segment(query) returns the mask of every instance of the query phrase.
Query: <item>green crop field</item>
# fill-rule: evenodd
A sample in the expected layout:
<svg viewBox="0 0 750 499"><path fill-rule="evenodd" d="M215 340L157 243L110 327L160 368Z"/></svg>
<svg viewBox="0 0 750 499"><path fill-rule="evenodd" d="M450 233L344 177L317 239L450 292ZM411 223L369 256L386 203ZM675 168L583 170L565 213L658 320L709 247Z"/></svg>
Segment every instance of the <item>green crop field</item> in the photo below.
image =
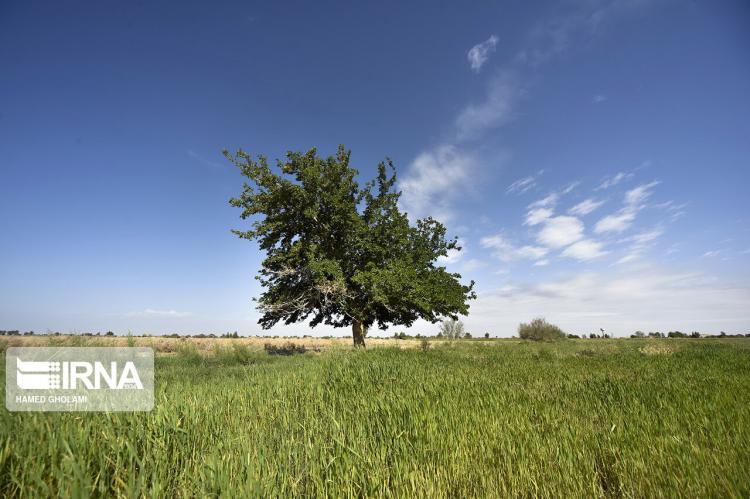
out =
<svg viewBox="0 0 750 499"><path fill-rule="evenodd" d="M146 413L11 413L3 409L0 419L0 496L238 497L310 496L491 497L522 496L586 497L605 496L644 497L677 496L747 497L750 493L750 341L738 339L569 340L550 344L515 341L463 341L410 349L380 347L358 352L343 348L286 357L273 356L241 346L218 347L207 357L185 343L177 353L157 355L155 409Z"/></svg>

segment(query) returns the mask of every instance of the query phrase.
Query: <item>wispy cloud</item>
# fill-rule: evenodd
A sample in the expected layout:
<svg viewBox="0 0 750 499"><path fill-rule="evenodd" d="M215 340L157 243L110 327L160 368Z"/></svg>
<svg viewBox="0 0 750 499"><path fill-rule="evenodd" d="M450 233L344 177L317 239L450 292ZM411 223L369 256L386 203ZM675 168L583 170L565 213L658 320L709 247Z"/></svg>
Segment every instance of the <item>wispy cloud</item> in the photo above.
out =
<svg viewBox="0 0 750 499"><path fill-rule="evenodd" d="M478 73L488 59L490 53L494 52L498 41L498 36L492 35L486 40L474 46L468 51L467 56L468 61L472 70Z"/></svg>
<svg viewBox="0 0 750 499"><path fill-rule="evenodd" d="M590 239L583 239L569 246L563 251L562 255L576 259L580 261L590 261L601 257L607 254L607 252L603 250L603 244L597 241Z"/></svg>
<svg viewBox="0 0 750 499"><path fill-rule="evenodd" d="M575 181L568 184L567 186L560 190L551 192L546 196L533 202L528 205L528 209L541 208L554 208L561 197L568 194L581 184L579 181Z"/></svg>
<svg viewBox="0 0 750 499"><path fill-rule="evenodd" d="M541 170L534 175L528 176L517 180L510 184L506 190L507 194L513 193L517 193L521 194L526 192L531 189L537 185L538 178L544 173L544 170Z"/></svg>
<svg viewBox="0 0 750 499"><path fill-rule="evenodd" d="M712 250L705 252L702 256L706 258L711 258L719 256L721 254L721 250Z"/></svg>
<svg viewBox="0 0 750 499"><path fill-rule="evenodd" d="M520 92L516 84L514 76L508 71L499 73L491 80L484 103L467 105L457 117L455 123L456 135L454 139L446 141L430 150L424 151L411 163L406 176L399 184L403 194L401 201L403 208L413 217L432 216L447 223L455 218L453 201L471 188L471 181L476 175L476 161L474 156L466 152L466 147L461 145L463 140L477 138L490 128L500 126L510 120L513 107ZM520 190L524 192L533 185L523 183L508 191Z"/></svg>
<svg viewBox="0 0 750 499"><path fill-rule="evenodd" d="M595 226L595 232L600 234L609 232L620 233L629 228L633 223L638 212L644 207L643 204L653 193L653 188L661 182L654 181L647 184L640 185L626 192L624 198L624 202L625 206L618 212L600 219Z"/></svg>
<svg viewBox="0 0 750 499"><path fill-rule="evenodd" d="M437 259L438 264L443 265L451 265L455 264L460 261L466 253L466 245L463 240L459 239L458 241L458 245L461 249L456 249L448 250L448 254Z"/></svg>
<svg viewBox="0 0 750 499"><path fill-rule="evenodd" d="M675 221L681 217L686 214L687 203L678 204L671 200L665 202L651 205L653 208L665 210L669 215L669 221Z"/></svg>
<svg viewBox="0 0 750 499"><path fill-rule="evenodd" d="M522 63L533 67L537 67L567 52L574 43L590 41L603 31L602 27L609 20L618 18L627 13L635 11L640 7L651 2L646 1L594 0L588 1L571 3L574 7L563 14L546 18L539 22L530 33L526 47L518 53L517 60Z"/></svg>
<svg viewBox="0 0 750 499"><path fill-rule="evenodd" d="M592 103L597 104L599 104L606 101L607 99L606 95L601 94L597 94L592 97Z"/></svg>
<svg viewBox="0 0 750 499"><path fill-rule="evenodd" d="M568 214L583 216L593 212L605 203L602 201L596 200L592 198L589 198L577 204L568 210Z"/></svg>
<svg viewBox="0 0 750 499"><path fill-rule="evenodd" d="M527 259L541 259L548 253L548 249L543 247L529 245L517 247L507 240L500 233L482 238L480 242L482 247L488 249L492 250L492 254L503 262L508 263L516 260Z"/></svg>
<svg viewBox="0 0 750 499"><path fill-rule="evenodd" d="M186 152L188 156L205 165L214 168L223 168L226 166L217 162L211 161L204 158L189 148Z"/></svg>
<svg viewBox="0 0 750 499"><path fill-rule="evenodd" d="M602 182L595 190L607 189L633 177L635 173L629 172L619 172L612 176L606 177Z"/></svg>
<svg viewBox="0 0 750 499"><path fill-rule="evenodd" d="M475 162L471 156L451 145L443 145L434 150L421 153L410 165L407 175L400 181L399 186L402 192L401 203L405 211L414 219L430 215L444 222L452 221L455 215L452 208L452 201L464 193L469 183L471 170Z"/></svg>
<svg viewBox="0 0 750 499"><path fill-rule="evenodd" d="M555 212L551 209L547 208L536 208L528 211L523 225L535 226L545 221L551 217Z"/></svg>
<svg viewBox="0 0 750 499"><path fill-rule="evenodd" d="M558 200L560 195L554 191L545 197L533 202L528 205L528 208L532 209L537 208L554 207Z"/></svg>
<svg viewBox="0 0 750 499"><path fill-rule="evenodd" d="M478 137L484 132L490 129L501 126L511 121L514 116L514 110L518 100L523 93L516 76L512 71L500 71L490 82L483 102L470 104L463 109L456 119L456 127L458 140L474 139Z"/></svg>
<svg viewBox="0 0 750 499"><path fill-rule="evenodd" d="M628 209L626 208L615 214L606 216L597 222L594 229L595 233L600 234L610 232L621 233L630 227L634 222L636 214L634 210Z"/></svg>
<svg viewBox="0 0 750 499"><path fill-rule="evenodd" d="M647 184L640 185L633 189L626 192L625 197L625 203L630 206L636 207L649 198L653 192L653 188L661 182L657 181L654 181Z"/></svg>
<svg viewBox="0 0 750 499"><path fill-rule="evenodd" d="M568 194L574 190L580 185L580 181L574 181L570 183L561 191L561 195L565 195Z"/></svg>
<svg viewBox="0 0 750 499"><path fill-rule="evenodd" d="M459 264L459 271L464 272L470 272L487 266L487 263L479 259L473 258L466 260Z"/></svg>
<svg viewBox="0 0 750 499"><path fill-rule="evenodd" d="M651 243L660 237L664 233L663 229L659 228L654 229L636 234L625 240L632 242L638 246L643 246L647 244Z"/></svg>
<svg viewBox="0 0 750 499"><path fill-rule="evenodd" d="M171 309L157 309L147 308L141 311L131 312L125 315L132 317L151 317L174 318L189 317L187 316L193 315L189 312L181 312Z"/></svg>
<svg viewBox="0 0 750 499"><path fill-rule="evenodd" d="M627 238L620 240L619 243L629 243L628 252L615 263L619 264L623 264L638 260L642 258L643 254L664 232L662 228L658 227L653 229L641 232Z"/></svg>

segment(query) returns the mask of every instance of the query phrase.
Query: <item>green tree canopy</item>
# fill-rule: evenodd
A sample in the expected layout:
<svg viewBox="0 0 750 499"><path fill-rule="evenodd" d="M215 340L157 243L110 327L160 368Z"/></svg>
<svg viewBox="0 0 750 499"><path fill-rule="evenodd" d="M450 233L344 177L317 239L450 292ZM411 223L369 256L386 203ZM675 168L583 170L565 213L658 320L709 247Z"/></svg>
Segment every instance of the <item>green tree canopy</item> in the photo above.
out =
<svg viewBox="0 0 750 499"><path fill-rule="evenodd" d="M234 155L224 150L224 155L237 166L247 180L239 197L230 199L231 205L242 209L241 218L252 220L250 230L232 230L240 238L255 240L266 254L258 278L265 289L257 303L262 315L258 323L266 330L280 321L289 324L310 318L311 327L323 323L337 327L352 326L355 346L363 346L367 329L376 323L383 330L390 324L409 326L419 318L434 322L445 316L454 318L468 312L467 300L475 298L473 284L461 285L459 274L451 273L437 263L438 257L447 255L449 250L460 250L457 239L445 239L446 229L441 223L429 217L410 224L406 214L399 210L395 168L390 160L379 163L377 178L360 187L357 181L358 171L350 166L350 152L340 145L337 154L324 159L318 156L315 148L307 152L288 152L285 161L278 160L276 168L270 167L267 158L261 155L256 160L241 149Z"/></svg>

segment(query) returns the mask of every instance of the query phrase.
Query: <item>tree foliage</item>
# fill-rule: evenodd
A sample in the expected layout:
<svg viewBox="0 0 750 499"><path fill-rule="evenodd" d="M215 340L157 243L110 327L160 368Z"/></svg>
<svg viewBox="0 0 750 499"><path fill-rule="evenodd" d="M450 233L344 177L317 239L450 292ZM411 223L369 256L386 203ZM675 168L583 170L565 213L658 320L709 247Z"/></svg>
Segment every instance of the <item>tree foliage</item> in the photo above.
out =
<svg viewBox="0 0 750 499"><path fill-rule="evenodd" d="M258 278L265 290L257 301L262 315L259 322L266 329L281 321L287 324L309 319L312 327L322 323L338 327L352 325L355 345L363 345L367 329L376 323L383 330L390 324L409 326L419 318L435 323L442 316L455 317L468 311L468 300L474 298L473 283L462 285L459 276L435 264L438 257L447 255L449 250L460 250L457 239L445 239L446 229L441 223L429 217L410 224L406 214L399 210L395 168L390 160L379 163L377 178L361 186L357 182L358 171L350 166L350 152L340 145L335 156L320 158L314 148L305 153L288 151L285 161L278 160L275 170L262 155L255 159L242 150L233 155L224 150L225 156L236 165L247 179L239 196L230 200L230 204L242 210L241 219L252 219L251 229L232 231L241 238L255 240L266 254Z"/></svg>

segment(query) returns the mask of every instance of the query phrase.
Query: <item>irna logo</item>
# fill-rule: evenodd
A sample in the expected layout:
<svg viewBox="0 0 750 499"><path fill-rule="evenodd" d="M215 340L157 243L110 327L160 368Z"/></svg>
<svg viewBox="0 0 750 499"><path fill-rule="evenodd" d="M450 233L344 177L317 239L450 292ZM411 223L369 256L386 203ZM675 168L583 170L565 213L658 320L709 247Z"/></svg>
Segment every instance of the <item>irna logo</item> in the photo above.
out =
<svg viewBox="0 0 750 499"><path fill-rule="evenodd" d="M122 367L115 361L109 362L107 366L101 362L69 361L56 362L40 361L26 361L16 358L16 384L20 389L29 390L48 390L52 389L75 390L81 388L98 390L104 388L117 390L128 389L144 389L134 362L126 361Z"/></svg>
<svg viewBox="0 0 750 499"><path fill-rule="evenodd" d="M13 411L148 411L154 407L154 350L147 347L11 347L6 350L6 409Z"/></svg>

